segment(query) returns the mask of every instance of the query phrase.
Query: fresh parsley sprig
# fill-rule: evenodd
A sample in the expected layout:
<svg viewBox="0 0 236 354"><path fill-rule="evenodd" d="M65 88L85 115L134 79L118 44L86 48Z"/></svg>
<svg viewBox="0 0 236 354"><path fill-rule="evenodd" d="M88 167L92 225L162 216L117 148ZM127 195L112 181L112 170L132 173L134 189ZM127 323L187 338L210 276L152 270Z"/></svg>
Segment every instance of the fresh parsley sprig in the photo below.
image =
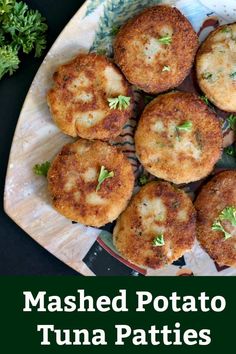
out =
<svg viewBox="0 0 236 354"><path fill-rule="evenodd" d="M226 220L230 222L232 226L236 226L236 208L234 206L230 206L225 208L224 208L220 214L219 217L220 220Z"/></svg>
<svg viewBox="0 0 236 354"><path fill-rule="evenodd" d="M221 222L225 220L230 222L232 226L236 226L236 208L233 206L229 206L225 208L224 208L219 215L219 216L213 223L211 228L215 231L221 231L224 235L224 240L226 240L232 237L232 235L228 232L225 229Z"/></svg>
<svg viewBox="0 0 236 354"><path fill-rule="evenodd" d="M98 179L98 183L96 188L96 192L100 190L101 186L101 185L106 179L114 177L114 173L113 171L109 172L110 171L106 170L104 166L101 166L101 167Z"/></svg>
<svg viewBox="0 0 236 354"><path fill-rule="evenodd" d="M177 130L180 131L184 131L186 132L191 131L192 127L192 125L193 125L191 121L187 121L182 124L176 127Z"/></svg>
<svg viewBox="0 0 236 354"><path fill-rule="evenodd" d="M224 236L224 240L226 240L230 238L231 236L231 234L226 231L223 226L219 220L216 220L212 225L212 230L215 231L219 231L223 232Z"/></svg>
<svg viewBox="0 0 236 354"><path fill-rule="evenodd" d="M18 57L18 52L16 48L12 48L10 45L7 45L0 47L0 80L6 73L10 73L8 74L11 75L15 72L14 71L18 69L20 61Z"/></svg>
<svg viewBox="0 0 236 354"><path fill-rule="evenodd" d="M156 236L153 240L152 245L156 247L160 247L165 245L164 236L163 234L160 234Z"/></svg>
<svg viewBox="0 0 236 354"><path fill-rule="evenodd" d="M44 176L47 177L48 171L51 165L52 164L48 161L45 162L41 164L37 164L33 167L33 171L36 175L40 176Z"/></svg>
<svg viewBox="0 0 236 354"><path fill-rule="evenodd" d="M108 98L109 105L110 109L115 109L124 110L128 108L130 104L131 98L132 97L130 97L119 95L118 97L114 98Z"/></svg>
<svg viewBox="0 0 236 354"><path fill-rule="evenodd" d="M0 67L0 79L7 73L11 75L18 67L20 61L18 56L21 51L28 54L34 50L35 57L40 57L42 54L46 46L46 40L45 33L48 28L44 18L39 11L29 9L28 5L22 1L18 2L14 0L0 0ZM6 66L6 55L10 58Z"/></svg>

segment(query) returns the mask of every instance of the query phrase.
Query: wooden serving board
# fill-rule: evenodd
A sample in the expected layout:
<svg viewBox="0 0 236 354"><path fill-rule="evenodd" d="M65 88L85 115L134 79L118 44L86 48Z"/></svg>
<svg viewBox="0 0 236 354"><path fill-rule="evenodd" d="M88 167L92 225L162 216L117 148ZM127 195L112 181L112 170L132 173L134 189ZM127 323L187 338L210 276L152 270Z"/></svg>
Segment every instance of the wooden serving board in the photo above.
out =
<svg viewBox="0 0 236 354"><path fill-rule="evenodd" d="M61 133L52 121L46 101L46 94L52 83L52 74L58 66L75 56L79 51L106 50L109 55L112 49L111 32L112 26L119 26L135 14L144 8L154 4L165 3L177 6L191 21L196 31L200 28L202 22L210 12L218 16L220 22L230 22L235 16L233 12L235 1L227 1L227 8L230 9L229 2L233 10L226 13L222 4L217 9L217 1L203 0L199 1L183 0L171 0L167 1L155 0L87 0L74 16L62 32L50 50L42 64L31 86L20 114L13 141L10 156L5 186L4 207L7 214L27 233L36 241L50 252L68 265L84 275L94 275L98 273L83 260L94 246L101 230L87 227L79 224L74 224L56 212L51 206L47 189L47 182L45 178L35 176L32 170L34 165L48 160L52 160L64 144L74 140ZM209 274L217 275L213 263L205 253L198 274ZM188 257L197 268L199 261L199 249L197 245ZM170 266L169 270L155 272L150 269L144 274L159 275L177 274ZM104 235L100 245L104 244L104 248L108 248L104 241L108 235ZM233 270L228 269L226 274L236 274ZM111 252L119 261L120 257ZM96 251L92 256L96 257ZM214 9L208 7L213 5Z"/></svg>

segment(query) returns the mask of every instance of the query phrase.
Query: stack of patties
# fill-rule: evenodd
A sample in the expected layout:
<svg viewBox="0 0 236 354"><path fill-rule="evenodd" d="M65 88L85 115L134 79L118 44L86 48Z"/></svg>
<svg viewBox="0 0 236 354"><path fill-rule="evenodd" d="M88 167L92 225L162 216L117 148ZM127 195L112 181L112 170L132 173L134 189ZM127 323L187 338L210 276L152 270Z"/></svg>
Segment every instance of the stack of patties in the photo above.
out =
<svg viewBox="0 0 236 354"><path fill-rule="evenodd" d="M206 187L197 199L197 214L189 196L176 186L200 180L208 176L221 156L223 139L220 121L217 116L196 94L178 91L165 92L179 86L191 71L198 48L198 37L188 20L175 8L164 5L149 8L130 20L120 29L114 42L114 63L105 57L94 54L80 54L71 62L60 67L54 75L55 84L48 94L48 101L54 121L63 132L72 136L83 138L72 144L66 145L55 159L48 173L49 188L55 208L66 217L84 224L99 227L118 218L113 235L114 244L123 257L137 265L156 269L172 263L192 248L196 236L211 256L222 264L236 265L236 249L234 239L236 232L236 198L227 194L236 176L227 173L219 178L214 202L210 202L212 186ZM217 107L230 111L236 110L235 100L236 92L234 60L236 50L235 25L221 27L212 33L201 46L197 55L197 77L202 90ZM130 201L134 186L134 176L131 165L124 154L106 142L118 136L134 110L131 83L145 93L160 94L147 105L140 118L135 135L136 154L140 162L149 173L160 180L147 183ZM226 252L226 256L216 249L218 244ZM220 199L220 206L210 213L209 208L216 206ZM230 210L232 219L224 217ZM202 197L205 190L208 194Z"/></svg>

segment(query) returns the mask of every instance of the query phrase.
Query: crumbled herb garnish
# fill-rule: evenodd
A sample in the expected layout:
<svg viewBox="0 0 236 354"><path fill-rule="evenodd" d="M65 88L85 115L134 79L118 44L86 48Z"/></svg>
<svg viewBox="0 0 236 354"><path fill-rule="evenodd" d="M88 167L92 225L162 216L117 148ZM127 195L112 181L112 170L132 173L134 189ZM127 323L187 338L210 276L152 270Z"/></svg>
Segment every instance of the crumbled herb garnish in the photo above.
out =
<svg viewBox="0 0 236 354"><path fill-rule="evenodd" d="M222 210L219 216L214 222L212 225L212 230L216 231L220 231L223 232L224 236L225 241L233 236L228 232L225 229L221 222L225 220L230 222L232 226L236 226L236 208L233 206L228 206Z"/></svg>
<svg viewBox="0 0 236 354"><path fill-rule="evenodd" d="M142 186L148 183L148 177L149 176L143 175L139 177L139 184Z"/></svg>
<svg viewBox="0 0 236 354"><path fill-rule="evenodd" d="M165 245L164 236L163 234L159 234L161 235L157 235L153 240L152 245L156 247L159 247Z"/></svg>
<svg viewBox="0 0 236 354"><path fill-rule="evenodd" d="M236 157L236 150L234 146L230 146L226 148L225 147L225 151L227 155L234 157Z"/></svg>
<svg viewBox="0 0 236 354"><path fill-rule="evenodd" d="M45 162L41 164L37 164L33 167L33 171L36 175L40 176L44 176L47 177L48 171L51 165L52 164L48 161Z"/></svg>
<svg viewBox="0 0 236 354"><path fill-rule="evenodd" d="M159 38L158 41L163 44L168 45L170 45L172 42L172 37L170 35L166 34L166 35Z"/></svg>
<svg viewBox="0 0 236 354"><path fill-rule="evenodd" d="M127 108L130 105L131 97L130 97L119 95L118 97L114 98L108 98L109 105L110 109L116 109L123 110Z"/></svg>
<svg viewBox="0 0 236 354"><path fill-rule="evenodd" d="M229 74L229 75L232 80L235 80L236 78L236 71L233 72Z"/></svg>
<svg viewBox="0 0 236 354"><path fill-rule="evenodd" d="M205 72L202 74L202 78L205 80L207 80L212 79L213 75L213 74L209 72Z"/></svg>
<svg viewBox="0 0 236 354"><path fill-rule="evenodd" d="M236 130L236 116L232 114L231 115L227 117L227 120L229 124L231 129L234 130Z"/></svg>
<svg viewBox="0 0 236 354"><path fill-rule="evenodd" d="M162 72L167 72L171 71L171 67L169 66L167 66L165 65L162 70Z"/></svg>
<svg viewBox="0 0 236 354"><path fill-rule="evenodd" d="M101 185L106 179L114 177L114 173L113 171L109 172L110 171L106 170L104 166L101 166L101 167L98 179L98 183L96 188L96 192L100 190L101 186Z"/></svg>

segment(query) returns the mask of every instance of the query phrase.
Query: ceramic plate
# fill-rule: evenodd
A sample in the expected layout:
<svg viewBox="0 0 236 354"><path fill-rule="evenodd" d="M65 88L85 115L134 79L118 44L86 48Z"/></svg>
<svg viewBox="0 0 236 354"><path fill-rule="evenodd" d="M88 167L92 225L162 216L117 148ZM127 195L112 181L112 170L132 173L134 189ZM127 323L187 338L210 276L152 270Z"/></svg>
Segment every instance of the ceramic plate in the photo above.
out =
<svg viewBox="0 0 236 354"><path fill-rule="evenodd" d="M50 252L68 265L84 275L218 275L236 275L236 269L225 267L218 267L196 242L194 249L172 265L156 271L149 269L139 268L130 264L119 255L112 244L112 225L108 225L104 230L86 227L82 225L73 223L57 213L51 206L47 190L47 182L45 178L35 176L32 171L33 165L52 159L64 144L73 140L60 132L51 119L46 101L46 94L52 83L52 75L57 66L67 61L81 51L95 51L112 56L112 44L115 31L129 18L149 6L162 3L166 3L177 7L190 21L202 41L209 32L220 24L236 21L236 1L226 1L202 0L193 1L189 0L164 1L152 0L87 0L65 28L56 41L43 62L34 80L27 96L19 118L12 146L7 174L5 190L5 211L14 221L36 241ZM133 132L143 105L141 95L136 91L135 96L137 109L135 114L125 126L121 136L112 143L124 150L133 165L137 177L142 171L142 167L138 164L134 149L133 138ZM215 168L236 168L235 160L229 156L225 155ZM234 138L225 121L223 125L225 146L232 144ZM191 74L180 88L192 91L196 90ZM192 195L201 182L187 186L185 190ZM226 115L222 112L217 113L224 119Z"/></svg>

